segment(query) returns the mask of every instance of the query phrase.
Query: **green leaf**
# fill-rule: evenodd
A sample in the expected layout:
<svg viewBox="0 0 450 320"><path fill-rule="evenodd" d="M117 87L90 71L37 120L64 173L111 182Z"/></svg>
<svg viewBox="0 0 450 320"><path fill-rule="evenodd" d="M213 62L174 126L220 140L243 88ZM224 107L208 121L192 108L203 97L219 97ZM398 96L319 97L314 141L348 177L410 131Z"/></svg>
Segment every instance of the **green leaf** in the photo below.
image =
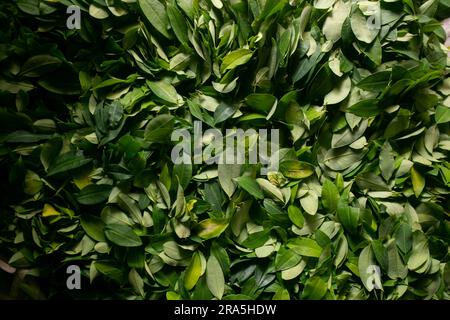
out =
<svg viewBox="0 0 450 320"><path fill-rule="evenodd" d="M105 225L103 221L99 218L95 216L86 214L81 216L81 225L84 231L93 239L97 241L106 241L104 230Z"/></svg>
<svg viewBox="0 0 450 320"><path fill-rule="evenodd" d="M132 224L131 220L128 217L124 212L116 208L111 206L107 206L102 210L101 217L103 221L107 224L123 224L131 226Z"/></svg>
<svg viewBox="0 0 450 320"><path fill-rule="evenodd" d="M348 112L358 116L359 117L368 118L373 117L379 114L380 114L381 110L378 106L378 100L376 99L365 99L367 100L362 100L354 104L346 110Z"/></svg>
<svg viewBox="0 0 450 320"><path fill-rule="evenodd" d="M206 240L217 237L228 228L228 221L225 219L206 219L198 223L197 227L198 231L198 233L197 233L199 237Z"/></svg>
<svg viewBox="0 0 450 320"><path fill-rule="evenodd" d="M30 58L22 65L21 71L21 75L29 77L38 77L44 74L54 70L62 64L61 60L53 56L44 54L42 55L37 55Z"/></svg>
<svg viewBox="0 0 450 320"><path fill-rule="evenodd" d="M268 114L277 103L277 98L274 96L269 94L261 93L255 93L248 95L245 99L245 103L255 111L258 112L265 114Z"/></svg>
<svg viewBox="0 0 450 320"><path fill-rule="evenodd" d="M38 0L18 0L17 2L17 6L18 6L20 10L31 15L40 15L39 2Z"/></svg>
<svg viewBox="0 0 450 320"><path fill-rule="evenodd" d="M187 100L188 107L191 114L198 119L212 127L214 127L215 123L214 119L208 112L204 111L202 107L197 103L190 100Z"/></svg>
<svg viewBox="0 0 450 320"><path fill-rule="evenodd" d="M312 165L308 163L296 160L285 160L287 161L283 161L280 165L280 170L285 177L295 179L303 179L313 175L314 171L314 169Z"/></svg>
<svg viewBox="0 0 450 320"><path fill-rule="evenodd" d="M267 231L260 231L248 235L248 237L242 243L242 245L250 249L254 249L258 248L262 246L268 241L270 237L270 233Z"/></svg>
<svg viewBox="0 0 450 320"><path fill-rule="evenodd" d="M332 213L336 211L339 199L339 192L335 184L328 179L325 179L325 180L322 186L322 191L321 198L323 206Z"/></svg>
<svg viewBox="0 0 450 320"><path fill-rule="evenodd" d="M388 85L390 81L391 73L391 71L381 71L370 75L364 78L360 81L357 83L357 87L367 91L380 92L385 90Z"/></svg>
<svg viewBox="0 0 450 320"><path fill-rule="evenodd" d="M178 5L191 20L192 20L195 12L198 8L198 4L196 1L192 0L176 0L176 2Z"/></svg>
<svg viewBox="0 0 450 320"><path fill-rule="evenodd" d="M319 258L318 257L320 256L322 252L322 248L319 246L315 240L307 238L300 238L300 237L290 241L287 246L293 251L302 256Z"/></svg>
<svg viewBox="0 0 450 320"><path fill-rule="evenodd" d="M379 158L379 165L383 178L387 181L389 180L394 172L395 168L395 160L393 155L392 154L392 149L391 145L387 142L385 142L382 147L381 150Z"/></svg>
<svg viewBox="0 0 450 320"><path fill-rule="evenodd" d="M235 184L233 179L239 177L240 175L241 169L241 165L233 164L219 164L218 167L218 176L219 182L222 188L226 194L230 197L232 196L236 188L236 184Z"/></svg>
<svg viewBox="0 0 450 320"><path fill-rule="evenodd" d="M393 137L397 135L404 130L408 128L410 121L410 112L404 109L400 109L397 115L387 126L384 135L384 137L388 139Z"/></svg>
<svg viewBox="0 0 450 320"><path fill-rule="evenodd" d="M304 291L303 289L302 295L302 299L307 300L319 300L323 298L327 292L327 284L321 277L317 276L312 276L306 281Z"/></svg>
<svg viewBox="0 0 450 320"><path fill-rule="evenodd" d="M342 80L340 80L338 86L336 87L331 91L324 97L324 105L331 105L336 104L341 102L349 95L351 88L351 81L349 77L347 77Z"/></svg>
<svg viewBox="0 0 450 320"><path fill-rule="evenodd" d="M45 299L60 294L64 286L49 280L57 263L78 264L91 283L88 291L73 295L103 299L236 299L259 300L275 299L380 300L419 299L445 300L449 297L450 267L448 256L450 222L448 214L450 127L450 81L445 43L450 0L405 1L293 0L20 0L1 1L0 64L0 269L19 268L26 281L13 290L0 288L0 299L23 297ZM226 164L215 133L228 137L236 130L246 131L245 152L258 151L260 163ZM266 153L258 142L258 130L279 130L279 138ZM81 7L81 21L73 9L63 13L68 5ZM176 158L183 150L187 156L180 165ZM11 280L0 272L0 283Z"/></svg>
<svg viewBox="0 0 450 320"><path fill-rule="evenodd" d="M88 159L82 156L75 155L72 153L66 153L57 158L54 164L50 166L48 171L47 176L50 176L71 170L76 169L85 165L86 164L90 163L93 159Z"/></svg>
<svg viewBox="0 0 450 320"><path fill-rule="evenodd" d="M362 153L354 151L350 148L343 148L339 149L332 149L327 152L323 161L326 166L333 170L337 171L341 171L346 169L360 161L363 155Z"/></svg>
<svg viewBox="0 0 450 320"><path fill-rule="evenodd" d="M367 128L367 125L369 123L365 120L361 122L361 124L354 130L349 129L351 128L347 128L338 133L334 134L333 135L331 144L332 148L338 148L352 144L354 142L362 136Z"/></svg>
<svg viewBox="0 0 450 320"><path fill-rule="evenodd" d="M56 70L43 76L38 78L37 82L41 87L50 92L55 94L62 95L76 95L80 94L81 90L80 81L79 83L78 74L73 68L73 67L67 64L64 64Z"/></svg>
<svg viewBox="0 0 450 320"><path fill-rule="evenodd" d="M36 134L30 133L26 131L18 130L20 131L15 131L11 133L6 137L5 141L11 143L31 143L49 139L52 135L42 134Z"/></svg>
<svg viewBox="0 0 450 320"><path fill-rule="evenodd" d="M181 12L180 12L175 4L170 2L166 2L167 10L167 15L173 30L178 40L183 44L187 44L189 40L187 34L188 26Z"/></svg>
<svg viewBox="0 0 450 320"><path fill-rule="evenodd" d="M243 176L235 179L240 187L257 199L264 199L264 195L259 185L254 178L247 176Z"/></svg>
<svg viewBox="0 0 450 320"><path fill-rule="evenodd" d="M435 115L435 120L437 124L440 124L450 122L450 107L442 105L438 105L436 108Z"/></svg>
<svg viewBox="0 0 450 320"><path fill-rule="evenodd" d="M299 208L295 206L291 205L288 208L288 215L293 224L300 228L302 228L304 224L304 218Z"/></svg>
<svg viewBox="0 0 450 320"><path fill-rule="evenodd" d="M105 19L109 16L108 11L107 11L101 7L94 4L90 4L89 9L89 14L93 17L97 19Z"/></svg>
<svg viewBox="0 0 450 320"><path fill-rule="evenodd" d="M136 223L138 223L142 224L142 215L141 211L132 198L125 194L121 193L120 192L117 196L117 202L120 207L131 216Z"/></svg>
<svg viewBox="0 0 450 320"><path fill-rule="evenodd" d="M207 285L212 294L218 299L221 300L224 292L225 282L223 272L221 266L219 262L215 256L211 254L207 261L206 272L206 279Z"/></svg>
<svg viewBox="0 0 450 320"><path fill-rule="evenodd" d="M110 263L98 261L96 261L94 265L96 270L97 270L102 274L115 281L119 284L123 282L126 275L123 270L115 266Z"/></svg>
<svg viewBox="0 0 450 320"><path fill-rule="evenodd" d="M81 190L77 197L78 202L84 205L91 205L101 203L107 200L112 190L112 186L100 184L100 185L93 184L85 187Z"/></svg>
<svg viewBox="0 0 450 320"><path fill-rule="evenodd" d="M401 259L396 246L395 243L391 243L388 247L387 249L388 259L388 275L391 279L395 279L399 278L403 279L407 276L408 270L407 268Z"/></svg>
<svg viewBox="0 0 450 320"><path fill-rule="evenodd" d="M288 292L288 290L284 288L280 288L275 294L272 299L273 300L290 300L289 290Z"/></svg>
<svg viewBox="0 0 450 320"><path fill-rule="evenodd" d="M247 63L251 58L253 54L252 50L246 49L238 49L229 53L224 57L220 68L222 72L234 69L239 66Z"/></svg>
<svg viewBox="0 0 450 320"><path fill-rule="evenodd" d="M28 170L25 176L24 187L24 192L29 195L33 195L37 193L42 189L43 183L39 176L35 173L29 170Z"/></svg>
<svg viewBox="0 0 450 320"><path fill-rule="evenodd" d="M30 83L24 82L19 82L9 81L4 79L0 77L0 89L1 91L5 91L10 93L15 94L19 93L20 91L27 92L32 90L36 87Z"/></svg>
<svg viewBox="0 0 450 320"><path fill-rule="evenodd" d="M236 87L239 78L238 77L233 80L228 82L220 83L216 82L212 82L213 87L216 91L224 94L232 92ZM215 120L217 124L218 123L222 121L220 121L220 117L229 117L228 114L232 111L231 107L230 105L226 111L226 115L222 115L218 113L215 113L215 117L219 120ZM227 105L222 104L221 103L222 107L226 107Z"/></svg>
<svg viewBox="0 0 450 320"><path fill-rule="evenodd" d="M134 268L130 270L128 277L130 283L135 291L136 292L141 296L145 296L144 287L144 282L142 278L137 271Z"/></svg>
<svg viewBox="0 0 450 320"><path fill-rule="evenodd" d="M301 204L303 209L310 215L314 215L317 213L319 202L317 194L315 192L309 191L306 195L301 198L300 201Z"/></svg>
<svg viewBox="0 0 450 320"><path fill-rule="evenodd" d="M395 234L396 243L399 249L405 254L409 252L411 250L412 246L412 230L410 225L406 223L402 223L398 228Z"/></svg>
<svg viewBox="0 0 450 320"><path fill-rule="evenodd" d="M108 224L105 228L105 234L108 240L119 246L126 247L134 247L141 246L143 241L139 238L130 226L119 224Z"/></svg>
<svg viewBox="0 0 450 320"><path fill-rule="evenodd" d="M340 267L344 262L346 259L348 255L349 248L348 247L348 242L345 236L342 235L339 239L338 246L336 252L335 261L334 259L334 264L336 267Z"/></svg>
<svg viewBox="0 0 450 320"><path fill-rule="evenodd" d="M355 234L357 230L358 224L360 217L360 209L358 208L352 207L348 205L341 200L338 205L337 208L337 216L339 220L342 224L345 230L353 234Z"/></svg>
<svg viewBox="0 0 450 320"><path fill-rule="evenodd" d="M147 83L152 92L158 97L163 100L169 103L173 104L177 104L178 102L178 94L175 88L169 83L165 81L159 81L155 82L147 81Z"/></svg>
<svg viewBox="0 0 450 320"><path fill-rule="evenodd" d="M287 244L288 248L293 250L293 251L302 256L309 257L318 258L322 252L322 248L319 246L315 240L307 238L299 238L292 240Z"/></svg>
<svg viewBox="0 0 450 320"><path fill-rule="evenodd" d="M447 286L447 288L450 284L450 264L448 261L445 265L444 270L444 281Z"/></svg>
<svg viewBox="0 0 450 320"><path fill-rule="evenodd" d="M388 270L388 254L387 250L383 244L381 240L375 240L371 242L372 250L372 251L377 262L383 270Z"/></svg>
<svg viewBox="0 0 450 320"><path fill-rule="evenodd" d="M337 1L335 0L315 0L314 3L314 7L318 9L328 9L333 6L333 4Z"/></svg>
<svg viewBox="0 0 450 320"><path fill-rule="evenodd" d="M210 182L205 185L204 193L206 201L210 204L213 210L217 213L221 215L222 208L223 202L224 204L225 199L218 184L215 182Z"/></svg>
<svg viewBox="0 0 450 320"><path fill-rule="evenodd" d="M379 274L376 272L375 263L372 250L370 245L368 245L360 253L358 261L358 265L359 275L363 284L368 291L372 291L376 285L380 284Z"/></svg>
<svg viewBox="0 0 450 320"><path fill-rule="evenodd" d="M193 254L193 255L190 262L188 268L187 266L186 272L184 278L184 285L185 289L190 290L194 288L203 272L202 263L202 256L201 252L197 251Z"/></svg>
<svg viewBox="0 0 450 320"><path fill-rule="evenodd" d="M427 239L423 233L419 231L413 232L413 242L412 251L407 263L408 269L413 271L417 270L421 267L427 262L430 257L429 249L427 243Z"/></svg>
<svg viewBox="0 0 450 320"><path fill-rule="evenodd" d="M275 259L275 268L277 271L281 271L289 269L293 267L298 264L301 260L301 256L296 253L292 250L287 249L283 247L282 246L278 252Z"/></svg>
<svg viewBox="0 0 450 320"><path fill-rule="evenodd" d="M168 140L173 130L174 126L174 117L170 115L165 114L154 117L148 124L145 129L144 138L148 141L152 143L161 143Z"/></svg>
<svg viewBox="0 0 450 320"><path fill-rule="evenodd" d="M367 43L371 43L375 39L378 34L379 30L376 28L369 28L369 25L366 19L360 10L356 8L353 12L350 18L350 22L351 28L356 38L360 41Z"/></svg>
<svg viewBox="0 0 450 320"><path fill-rule="evenodd" d="M284 270L281 272L281 276L283 280L290 280L294 279L300 275L304 270L306 266L306 262L302 259L299 264L291 268Z"/></svg>
<svg viewBox="0 0 450 320"><path fill-rule="evenodd" d="M414 193L416 197L419 197L423 190L425 186L425 178L413 167L411 167L411 179L414 192Z"/></svg>
<svg viewBox="0 0 450 320"><path fill-rule="evenodd" d="M277 188L274 184L265 179L259 178L256 180L260 187L266 195L275 200L277 200L281 202L285 202L285 198L281 190L282 189Z"/></svg>
<svg viewBox="0 0 450 320"><path fill-rule="evenodd" d="M215 124L219 124L228 119L236 112L238 106L236 105L230 105L226 103L220 103L215 112L214 113L214 120Z"/></svg>
<svg viewBox="0 0 450 320"><path fill-rule="evenodd" d="M192 165L190 164L175 164L173 170L173 176L178 178L178 181L183 189L186 189L190 182L192 178Z"/></svg>
<svg viewBox="0 0 450 320"><path fill-rule="evenodd" d="M343 23L350 13L351 3L338 0L331 11L328 15L324 22L322 30L327 40L332 41L337 41L341 36L341 32Z"/></svg>
<svg viewBox="0 0 450 320"><path fill-rule="evenodd" d="M139 5L147 20L154 28L167 38L171 40L171 36L168 30L169 24L169 20L165 8L163 4L157 0L138 0Z"/></svg>

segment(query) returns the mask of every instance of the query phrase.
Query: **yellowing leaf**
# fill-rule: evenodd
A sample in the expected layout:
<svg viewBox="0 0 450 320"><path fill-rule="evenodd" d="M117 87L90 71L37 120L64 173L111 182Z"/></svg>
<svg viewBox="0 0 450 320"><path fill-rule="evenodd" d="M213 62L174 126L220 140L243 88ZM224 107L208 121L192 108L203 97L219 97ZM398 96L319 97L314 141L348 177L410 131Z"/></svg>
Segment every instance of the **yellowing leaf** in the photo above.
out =
<svg viewBox="0 0 450 320"><path fill-rule="evenodd" d="M170 301L173 300L182 300L181 296L177 293L173 291L169 291L167 292L166 293L166 299Z"/></svg>
<svg viewBox="0 0 450 320"><path fill-rule="evenodd" d="M44 204L44 206L42 214L43 217L55 216L59 216L63 214L59 212L51 205L49 204Z"/></svg>
<svg viewBox="0 0 450 320"><path fill-rule="evenodd" d="M198 236L205 240L217 237L228 227L228 221L225 219L208 219L201 221L198 225Z"/></svg>
<svg viewBox="0 0 450 320"><path fill-rule="evenodd" d="M306 178L310 176L314 173L314 169L312 165L308 163L300 161L294 160L289 160L282 162L280 165L280 170L285 177L295 179L301 179Z"/></svg>
<svg viewBox="0 0 450 320"><path fill-rule="evenodd" d="M82 189L88 185L91 184L90 172L83 172L83 174L76 175L74 179L73 180L74 184L78 187L77 188L81 190Z"/></svg>
<svg viewBox="0 0 450 320"><path fill-rule="evenodd" d="M416 197L419 197L423 190L425 186L425 180L423 176L413 167L411 169L411 179L414 193Z"/></svg>
<svg viewBox="0 0 450 320"><path fill-rule="evenodd" d="M33 195L39 192L42 188L43 183L40 178L35 172L28 170L25 176L24 191L25 193L29 195Z"/></svg>
<svg viewBox="0 0 450 320"><path fill-rule="evenodd" d="M202 270L201 253L197 251L193 255L190 263L186 271L184 278L184 286L187 290L191 290L195 286L199 279L202 274Z"/></svg>

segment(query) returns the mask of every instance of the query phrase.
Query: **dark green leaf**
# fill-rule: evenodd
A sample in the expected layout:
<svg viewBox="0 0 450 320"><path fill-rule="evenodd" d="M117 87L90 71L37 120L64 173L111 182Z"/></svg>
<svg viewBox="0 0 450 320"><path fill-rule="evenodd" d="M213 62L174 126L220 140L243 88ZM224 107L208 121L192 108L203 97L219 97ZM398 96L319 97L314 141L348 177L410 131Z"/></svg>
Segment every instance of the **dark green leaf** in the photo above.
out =
<svg viewBox="0 0 450 320"><path fill-rule="evenodd" d="M108 240L119 246L126 247L136 247L142 245L142 241L136 234L130 226L119 224L110 224L105 226L105 234Z"/></svg>
<svg viewBox="0 0 450 320"><path fill-rule="evenodd" d="M107 200L112 190L112 186L108 185L97 185L93 184L87 186L81 190L77 197L78 202L84 205L90 205L97 204L103 202Z"/></svg>
<svg viewBox="0 0 450 320"><path fill-rule="evenodd" d="M257 199L263 199L264 195L261 189L255 179L248 176L241 176L243 177L236 178L236 180L239 186L246 191L251 195Z"/></svg>

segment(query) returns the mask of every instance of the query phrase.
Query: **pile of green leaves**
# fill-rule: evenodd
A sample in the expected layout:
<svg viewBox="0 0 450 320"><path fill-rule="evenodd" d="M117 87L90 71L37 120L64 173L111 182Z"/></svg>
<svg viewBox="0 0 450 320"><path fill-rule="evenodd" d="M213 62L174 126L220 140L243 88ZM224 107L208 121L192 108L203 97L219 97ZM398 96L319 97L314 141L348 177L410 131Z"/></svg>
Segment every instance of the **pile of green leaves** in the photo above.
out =
<svg viewBox="0 0 450 320"><path fill-rule="evenodd" d="M441 20L450 15L449 0L383 0L379 1L307 0L20 0L0 1L0 296L48 298L52 297L154 299L449 299L450 189L450 93L449 62ZM192 131L194 121L203 121L203 128L280 129L280 170L261 177L259 165L174 165L170 157L174 143L169 137L175 128ZM82 290L67 290L67 267L71 265L80 266L83 277ZM67 6L81 7L81 29L67 29Z"/></svg>

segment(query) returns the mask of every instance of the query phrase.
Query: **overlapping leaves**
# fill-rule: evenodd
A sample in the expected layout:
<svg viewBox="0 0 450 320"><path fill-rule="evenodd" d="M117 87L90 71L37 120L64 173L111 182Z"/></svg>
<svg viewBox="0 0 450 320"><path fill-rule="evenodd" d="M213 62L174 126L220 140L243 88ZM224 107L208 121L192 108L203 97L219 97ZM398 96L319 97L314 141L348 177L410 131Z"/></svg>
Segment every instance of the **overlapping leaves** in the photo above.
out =
<svg viewBox="0 0 450 320"><path fill-rule="evenodd" d="M1 166L0 269L22 279L26 294L34 298L70 295L87 298L208 299L401 299L449 299L449 164L450 88L447 51L442 45L446 35L438 21L450 13L447 1L288 1L268 0L232 1L210 0L69 1L20 0L1 4L0 61L0 162ZM206 128L278 128L282 134L279 171L261 177L255 165L173 164L169 157L174 143L169 137L175 128L193 133L193 120L200 120ZM81 266L89 289L78 292L64 290L66 266L73 264ZM66 29L66 7L73 4L81 8L81 30ZM13 288L11 295L21 294Z"/></svg>

